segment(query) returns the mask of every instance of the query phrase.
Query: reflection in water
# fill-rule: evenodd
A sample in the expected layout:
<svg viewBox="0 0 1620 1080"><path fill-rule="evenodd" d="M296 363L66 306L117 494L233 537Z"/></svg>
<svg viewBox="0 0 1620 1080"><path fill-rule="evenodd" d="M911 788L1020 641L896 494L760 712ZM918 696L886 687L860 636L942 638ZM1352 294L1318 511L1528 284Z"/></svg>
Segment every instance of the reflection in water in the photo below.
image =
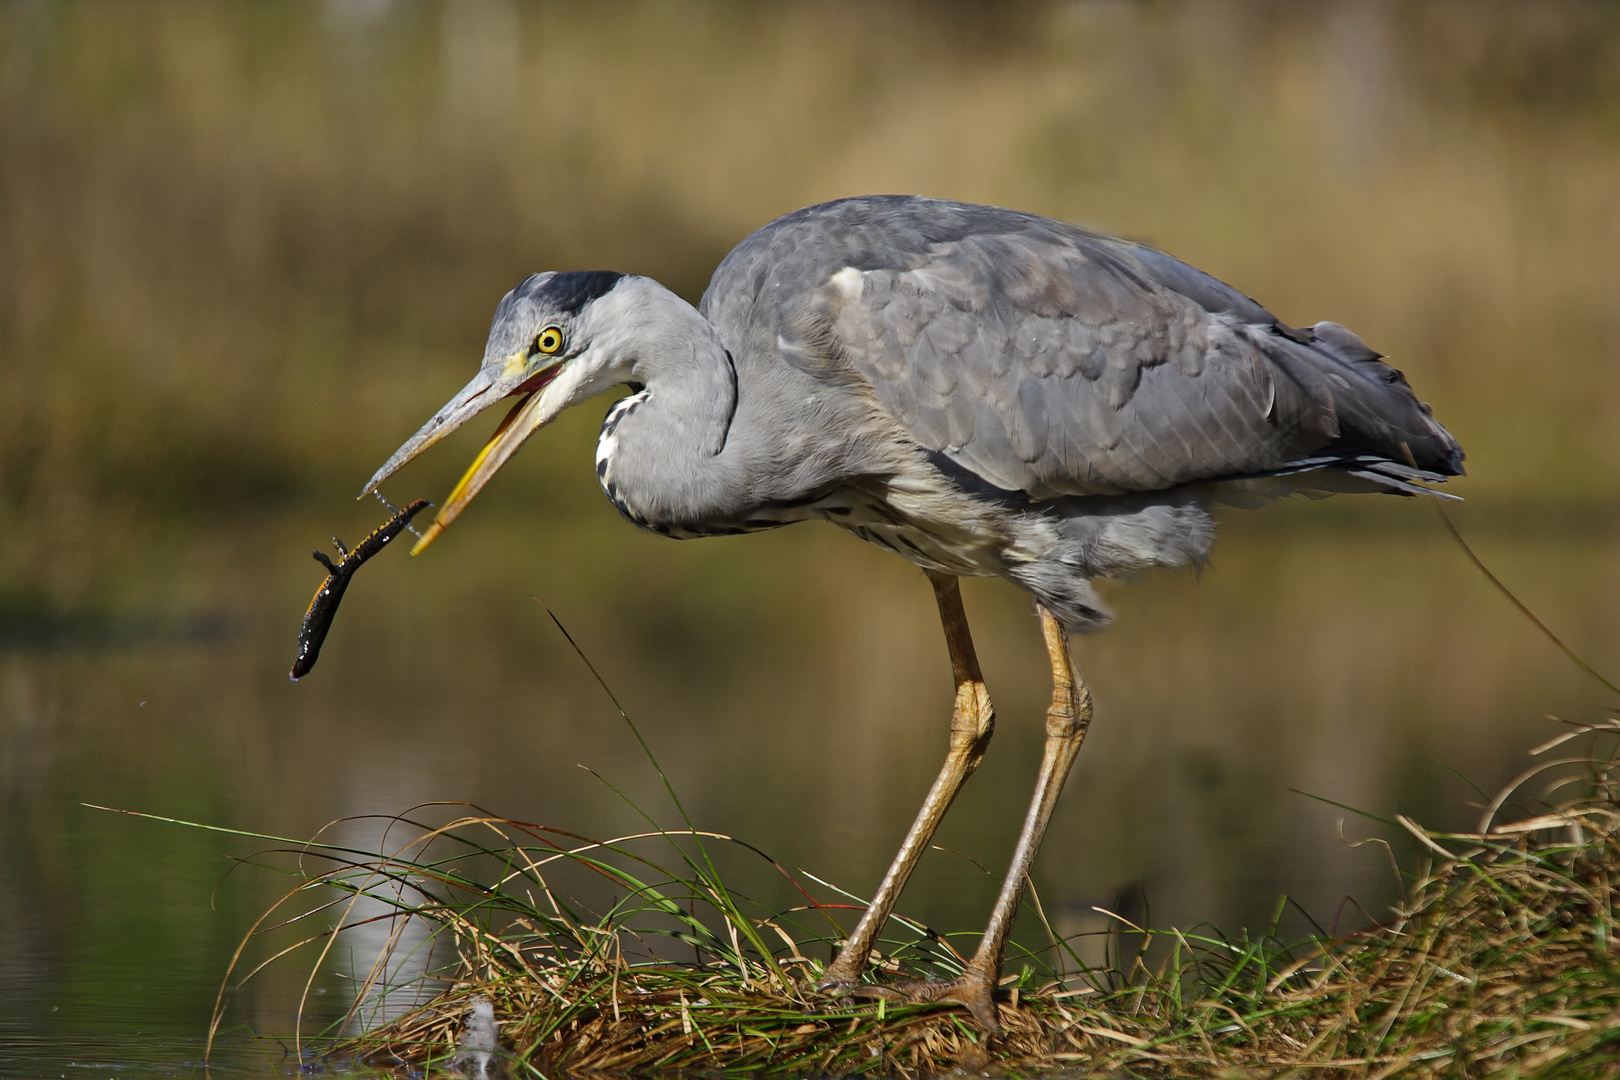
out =
<svg viewBox="0 0 1620 1080"><path fill-rule="evenodd" d="M453 960L452 949L432 936L428 922L400 912L422 904L421 889L427 884L418 876L387 882L373 876L355 883L366 891L333 908L332 926L344 928L335 941L336 969L351 982L350 997L362 1000L346 1033L358 1034L392 1020L430 999L445 983L427 977ZM375 852L406 861L421 861L422 847L417 828L387 819L369 816L342 820L327 832L333 842L356 851Z"/></svg>
<svg viewBox="0 0 1620 1080"><path fill-rule="evenodd" d="M717 259L758 223L813 200L897 190L1014 205L1154 242L1227 279L1297 324L1342 320L1407 370L1471 453L1456 520L1499 574L1600 669L1620 653L1617 408L1620 32L1606 6L1027 4L1014 9L893 5L583 6L335 0L321 7L17 4L0 7L0 636L0 1033L37 1032L30 1073L58 1062L39 1047L180 1045L204 1031L227 957L284 880L230 864L268 844L86 811L88 801L298 838L339 817L451 798L600 837L642 822L584 763L662 822L676 815L619 717L531 597L557 611L635 717L696 821L862 894L873 887L939 762L952 689L927 583L911 567L821 526L681 545L636 533L602 500L590 468L597 415L580 410L534 440L425 557L379 556L348 599L316 673L291 687L284 668L318 572L307 551L375 525L375 505L350 502L372 467L471 374L497 297L532 269L606 267L651 274L695 299ZM1381 828L1295 791L1443 826L1467 824L1469 801L1510 777L1556 716L1585 719L1611 704L1482 583L1421 504L1363 497L1232 514L1204 573L1154 576L1109 591L1119 627L1074 645L1098 715L1034 873L1042 900L1066 930L1100 930L1093 904L1162 924L1263 927L1285 889L1323 924L1379 914L1397 892L1385 858L1352 842ZM1047 673L1026 600L999 582L968 582L965 597L1001 722L996 740L903 899L902 909L944 928L980 926L1017 826L1039 753ZM396 929L391 975L426 961L413 923L365 927L304 1027L330 1022ZM228 1013L238 1031L286 1032L308 967L293 957L237 992ZM441 497L487 428L391 482L391 498ZM739 863L742 889L788 905L774 876Z"/></svg>

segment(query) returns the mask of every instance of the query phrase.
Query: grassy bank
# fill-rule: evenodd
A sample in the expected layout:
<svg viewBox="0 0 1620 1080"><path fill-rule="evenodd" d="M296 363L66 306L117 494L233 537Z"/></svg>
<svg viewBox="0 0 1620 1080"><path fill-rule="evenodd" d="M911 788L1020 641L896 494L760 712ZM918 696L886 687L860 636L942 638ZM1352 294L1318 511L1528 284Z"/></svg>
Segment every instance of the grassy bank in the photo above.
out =
<svg viewBox="0 0 1620 1080"><path fill-rule="evenodd" d="M548 828L474 812L434 828L400 819L412 838L386 858L315 844L303 849L305 870L287 905L339 889L340 928L387 923L394 932L344 1020L329 1030L339 1051L375 1065L449 1067L458 1056L474 1003L488 1001L500 1023L497 1056L523 1075L715 1069L922 1075L962 1065L1012 1072L1052 1069L1132 1075L1509 1076L1584 1077L1620 1074L1620 971L1613 942L1620 831L1613 747L1620 721L1575 728L1535 752L1551 757L1489 803L1476 833L1438 833L1400 817L1425 857L1392 921L1349 936L1294 943L1138 927L1116 918L1104 966L1083 964L1074 943L1050 934L1048 947L1008 957L1001 1034L988 1040L954 1006L911 1006L886 997L828 1001L808 991L840 936L831 912L860 902L821 881L795 882L804 904L767 913L725 886L715 859L743 842L686 827L597 843ZM957 941L897 918L873 978L948 977L962 964ZM434 953L415 968L441 980L426 1005L382 1015L405 941ZM581 873L609 882L617 898L593 914L569 898ZM305 938L329 960L342 929ZM285 925L284 910L268 913L260 926ZM433 931L426 939L403 931L410 922Z"/></svg>

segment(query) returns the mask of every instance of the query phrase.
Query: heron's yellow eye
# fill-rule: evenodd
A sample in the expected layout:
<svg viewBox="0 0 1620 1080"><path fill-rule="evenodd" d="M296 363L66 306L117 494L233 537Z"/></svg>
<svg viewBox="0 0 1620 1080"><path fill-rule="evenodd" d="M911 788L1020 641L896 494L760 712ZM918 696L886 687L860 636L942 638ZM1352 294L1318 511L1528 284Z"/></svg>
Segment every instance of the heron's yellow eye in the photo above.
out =
<svg viewBox="0 0 1620 1080"><path fill-rule="evenodd" d="M544 354L554 354L561 349L563 342L563 335L560 329L553 327L547 327L538 334L535 340L535 346L538 351Z"/></svg>

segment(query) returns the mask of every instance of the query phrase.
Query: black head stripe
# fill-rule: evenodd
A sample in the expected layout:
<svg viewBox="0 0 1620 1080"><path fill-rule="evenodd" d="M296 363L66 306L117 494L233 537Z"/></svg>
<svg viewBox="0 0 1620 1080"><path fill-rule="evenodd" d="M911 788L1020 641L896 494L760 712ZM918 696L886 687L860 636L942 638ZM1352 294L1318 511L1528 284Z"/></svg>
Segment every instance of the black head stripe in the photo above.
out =
<svg viewBox="0 0 1620 1080"><path fill-rule="evenodd" d="M518 290L529 295L547 309L575 316L586 304L604 295L612 289L624 275L614 271L575 271L552 274L548 276L536 275L528 278Z"/></svg>

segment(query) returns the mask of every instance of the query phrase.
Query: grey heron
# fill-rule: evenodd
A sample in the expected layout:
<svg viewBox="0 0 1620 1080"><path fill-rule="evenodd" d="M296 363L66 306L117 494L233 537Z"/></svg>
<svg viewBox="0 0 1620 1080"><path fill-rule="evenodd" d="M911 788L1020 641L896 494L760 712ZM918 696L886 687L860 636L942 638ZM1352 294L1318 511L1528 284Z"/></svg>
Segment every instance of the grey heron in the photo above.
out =
<svg viewBox="0 0 1620 1080"><path fill-rule="evenodd" d="M956 686L946 761L868 908L817 986L828 993L858 992L876 938L943 815L985 752L995 722L958 590L959 575L1002 576L1034 597L1054 681L1039 779L1014 854L978 949L956 981L906 986L909 998L960 1002L987 1031L998 1028L993 993L1028 872L1092 715L1090 695L1071 663L1068 633L1100 629L1110 621L1089 580L1203 561L1213 544L1214 505L1254 506L1285 493L1418 492L1462 471L1462 450L1395 369L1347 329L1330 321L1293 329L1241 292L1157 250L1023 212L918 197L872 196L829 202L789 213L748 236L722 261L697 308L649 278L601 271L532 274L498 303L479 373L374 474L366 493L446 434L499 401L517 399L414 549L428 545L531 434L567 408L620 385L630 389L606 411L596 454L596 474L609 500L635 525L675 538L754 532L814 518L831 522L920 566L933 584Z"/></svg>

